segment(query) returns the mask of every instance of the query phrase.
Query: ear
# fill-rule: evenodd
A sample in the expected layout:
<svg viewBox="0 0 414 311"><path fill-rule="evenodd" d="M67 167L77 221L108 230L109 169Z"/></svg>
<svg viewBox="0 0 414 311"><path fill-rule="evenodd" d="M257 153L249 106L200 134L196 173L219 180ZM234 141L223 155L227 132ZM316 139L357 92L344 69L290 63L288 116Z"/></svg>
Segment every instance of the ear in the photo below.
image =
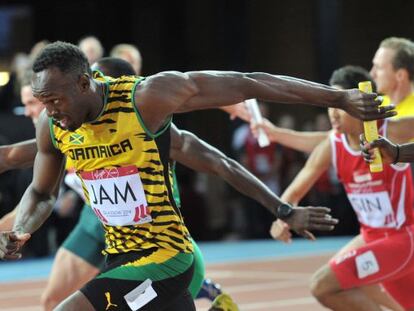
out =
<svg viewBox="0 0 414 311"><path fill-rule="evenodd" d="M403 68L401 68L396 71L396 78L398 82L407 81L409 80L409 75L407 70Z"/></svg>
<svg viewBox="0 0 414 311"><path fill-rule="evenodd" d="M83 93L87 92L90 88L90 76L87 74L85 73L81 75L78 82L79 87L81 92Z"/></svg>

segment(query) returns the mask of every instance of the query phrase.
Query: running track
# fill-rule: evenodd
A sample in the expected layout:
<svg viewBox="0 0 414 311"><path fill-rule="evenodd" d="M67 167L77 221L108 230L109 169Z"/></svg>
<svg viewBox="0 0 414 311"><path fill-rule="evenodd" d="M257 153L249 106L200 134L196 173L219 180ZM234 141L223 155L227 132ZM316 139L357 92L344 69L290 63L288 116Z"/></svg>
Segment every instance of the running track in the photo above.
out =
<svg viewBox="0 0 414 311"><path fill-rule="evenodd" d="M238 304L241 311L249 310L260 311L319 311L326 310L318 305L310 295L308 289L308 280L312 273L320 266L337 250L347 242L350 238L323 238L313 242L301 240L294 240L293 244L287 245L273 241L253 241L210 243L200 243L207 265L206 275L221 284L224 290L228 292ZM0 262L0 311L41 311L39 304L39 299L51 266L52 258L38 260L30 260L15 262ZM198 311L206 311L209 304L205 301L201 300L196 302Z"/></svg>

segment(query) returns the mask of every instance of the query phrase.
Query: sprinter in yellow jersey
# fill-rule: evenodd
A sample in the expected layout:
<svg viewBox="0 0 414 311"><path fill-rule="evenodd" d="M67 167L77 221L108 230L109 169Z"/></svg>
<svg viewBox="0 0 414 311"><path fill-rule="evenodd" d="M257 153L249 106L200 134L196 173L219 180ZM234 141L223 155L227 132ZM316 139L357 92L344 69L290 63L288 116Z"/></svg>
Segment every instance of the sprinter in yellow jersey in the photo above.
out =
<svg viewBox="0 0 414 311"><path fill-rule="evenodd" d="M36 157L33 181L23 196L13 230L0 233L0 257L6 259L19 259L21 246L43 222L50 212L47 201L51 199L63 168L64 156L70 157L84 184L85 193L92 208L105 227L108 259L106 271L59 305L55 310L138 310L194 310L194 304L187 289L192 274L193 254L188 232L174 203L168 172L169 135L167 134L172 113L229 105L251 98L281 103L303 103L343 108L354 116L365 119L376 119L394 115L390 107L379 109L375 94L363 94L356 90L339 91L327 86L298 79L261 73L220 72L214 71L180 73L166 72L143 78L126 77L104 83L93 79L86 58L76 46L62 42L56 42L47 46L34 61L33 94L45 104L47 113L41 116L37 130L38 153ZM277 199L274 209L274 214L298 230L331 228L334 223L327 217L328 209L293 207Z"/></svg>

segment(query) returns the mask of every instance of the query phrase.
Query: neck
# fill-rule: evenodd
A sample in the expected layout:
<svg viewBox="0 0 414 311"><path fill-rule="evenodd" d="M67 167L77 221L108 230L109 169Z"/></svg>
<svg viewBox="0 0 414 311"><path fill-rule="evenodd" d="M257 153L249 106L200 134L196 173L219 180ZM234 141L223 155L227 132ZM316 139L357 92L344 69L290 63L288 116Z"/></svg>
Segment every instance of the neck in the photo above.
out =
<svg viewBox="0 0 414 311"><path fill-rule="evenodd" d="M361 134L352 134L346 133L348 134L345 134L347 141L350 147L354 150L360 150L360 146L359 135Z"/></svg>
<svg viewBox="0 0 414 311"><path fill-rule="evenodd" d="M413 84L410 82L404 84L398 85L395 91L391 92L389 95L391 102L395 105L397 105L402 101L414 91Z"/></svg>
<svg viewBox="0 0 414 311"><path fill-rule="evenodd" d="M104 108L105 102L105 83L97 81L92 79L90 101L92 105L92 108L88 116L88 122L91 122L96 120L99 116Z"/></svg>

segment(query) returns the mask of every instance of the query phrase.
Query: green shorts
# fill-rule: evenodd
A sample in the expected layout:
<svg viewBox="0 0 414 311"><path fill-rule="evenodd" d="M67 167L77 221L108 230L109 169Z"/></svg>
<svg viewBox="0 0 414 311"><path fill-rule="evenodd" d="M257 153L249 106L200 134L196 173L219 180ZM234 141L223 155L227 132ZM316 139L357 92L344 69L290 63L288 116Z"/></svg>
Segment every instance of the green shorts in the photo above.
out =
<svg viewBox="0 0 414 311"><path fill-rule="evenodd" d="M105 236L104 230L100 222L90 207L84 204L78 223L62 244L62 247L67 250L82 258L89 263L99 269L103 267L105 259L101 252L105 247Z"/></svg>

